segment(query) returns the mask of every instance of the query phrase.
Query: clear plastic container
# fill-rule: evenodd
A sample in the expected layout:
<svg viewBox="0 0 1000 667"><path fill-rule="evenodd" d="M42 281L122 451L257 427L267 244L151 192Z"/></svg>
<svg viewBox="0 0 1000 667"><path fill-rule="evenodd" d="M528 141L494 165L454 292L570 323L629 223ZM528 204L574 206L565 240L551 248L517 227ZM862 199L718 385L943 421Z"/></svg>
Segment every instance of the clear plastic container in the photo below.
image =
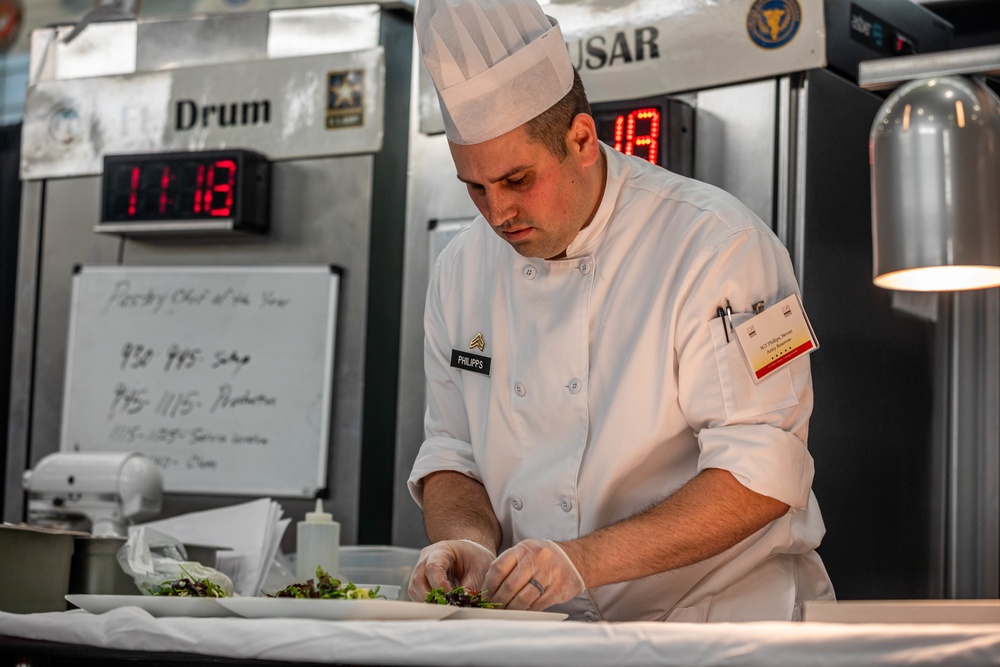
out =
<svg viewBox="0 0 1000 667"><path fill-rule="evenodd" d="M420 550L413 548L393 546L366 545L342 546L340 550L340 579L362 584L400 586L398 599L409 599L407 591L410 576L419 556Z"/></svg>

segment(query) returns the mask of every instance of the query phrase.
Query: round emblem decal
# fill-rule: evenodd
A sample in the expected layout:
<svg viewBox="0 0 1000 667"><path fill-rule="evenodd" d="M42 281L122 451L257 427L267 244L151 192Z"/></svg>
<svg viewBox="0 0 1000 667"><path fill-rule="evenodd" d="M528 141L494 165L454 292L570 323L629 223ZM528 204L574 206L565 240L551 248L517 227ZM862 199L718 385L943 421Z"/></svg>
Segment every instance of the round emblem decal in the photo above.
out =
<svg viewBox="0 0 1000 667"><path fill-rule="evenodd" d="M797 0L755 0L750 9L747 16L747 32L754 43L763 48L770 49L782 47L793 39L799 28L801 20L801 8Z"/></svg>
<svg viewBox="0 0 1000 667"><path fill-rule="evenodd" d="M76 141L80 138L82 129L79 115L75 109L66 107L56 110L50 118L49 129L50 136L58 142L67 145Z"/></svg>

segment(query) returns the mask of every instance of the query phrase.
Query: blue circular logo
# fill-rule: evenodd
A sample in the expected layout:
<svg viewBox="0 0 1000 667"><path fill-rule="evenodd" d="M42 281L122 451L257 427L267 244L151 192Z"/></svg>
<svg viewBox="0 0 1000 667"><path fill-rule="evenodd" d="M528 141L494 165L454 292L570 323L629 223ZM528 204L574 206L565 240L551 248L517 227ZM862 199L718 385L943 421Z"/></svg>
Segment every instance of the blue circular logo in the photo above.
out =
<svg viewBox="0 0 1000 667"><path fill-rule="evenodd" d="M801 22L801 8L797 0L755 0L747 15L747 32L754 43L763 48L770 49L782 47L793 39L797 32Z"/></svg>
<svg viewBox="0 0 1000 667"><path fill-rule="evenodd" d="M66 145L71 144L80 139L82 135L82 123L78 113L74 108L68 107L62 107L55 111L50 118L49 127L50 136L58 142Z"/></svg>

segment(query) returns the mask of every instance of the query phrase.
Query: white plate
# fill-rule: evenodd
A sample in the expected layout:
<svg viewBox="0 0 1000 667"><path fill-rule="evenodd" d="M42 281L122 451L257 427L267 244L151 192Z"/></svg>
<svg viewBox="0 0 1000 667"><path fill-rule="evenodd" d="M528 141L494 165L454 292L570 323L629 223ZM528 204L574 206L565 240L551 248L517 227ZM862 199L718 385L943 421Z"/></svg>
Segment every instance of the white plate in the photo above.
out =
<svg viewBox="0 0 1000 667"><path fill-rule="evenodd" d="M259 597L235 597L216 600L219 604L241 616L248 618L304 618L322 620L436 620L451 615L457 609L444 605L435 605L397 600L367 599L362 600L273 598Z"/></svg>
<svg viewBox="0 0 1000 667"><path fill-rule="evenodd" d="M67 594L65 599L80 608L96 615L122 607L135 606L143 609L155 617L181 616L188 617L221 617L236 616L233 612L218 604L219 598L204 598L132 595Z"/></svg>
<svg viewBox="0 0 1000 667"><path fill-rule="evenodd" d="M538 611L499 609L473 607L456 607L456 612L448 616L446 620L518 620L541 621L561 621L567 618L569 614L563 613Z"/></svg>

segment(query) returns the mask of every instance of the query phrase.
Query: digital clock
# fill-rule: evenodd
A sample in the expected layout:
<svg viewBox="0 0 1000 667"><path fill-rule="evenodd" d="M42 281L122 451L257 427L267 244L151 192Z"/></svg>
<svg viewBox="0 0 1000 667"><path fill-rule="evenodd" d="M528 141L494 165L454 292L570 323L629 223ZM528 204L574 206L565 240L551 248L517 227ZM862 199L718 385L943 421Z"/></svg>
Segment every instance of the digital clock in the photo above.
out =
<svg viewBox="0 0 1000 667"><path fill-rule="evenodd" d="M622 153L636 156L680 174L693 176L693 112L690 106L679 100L662 96L618 102L595 103L591 105L599 139Z"/></svg>
<svg viewBox="0 0 1000 667"><path fill-rule="evenodd" d="M270 162L262 155L248 150L233 149L196 152L184 152L105 156L102 184L102 216L96 232L131 234L240 231L264 234L268 229L270 198Z"/></svg>

